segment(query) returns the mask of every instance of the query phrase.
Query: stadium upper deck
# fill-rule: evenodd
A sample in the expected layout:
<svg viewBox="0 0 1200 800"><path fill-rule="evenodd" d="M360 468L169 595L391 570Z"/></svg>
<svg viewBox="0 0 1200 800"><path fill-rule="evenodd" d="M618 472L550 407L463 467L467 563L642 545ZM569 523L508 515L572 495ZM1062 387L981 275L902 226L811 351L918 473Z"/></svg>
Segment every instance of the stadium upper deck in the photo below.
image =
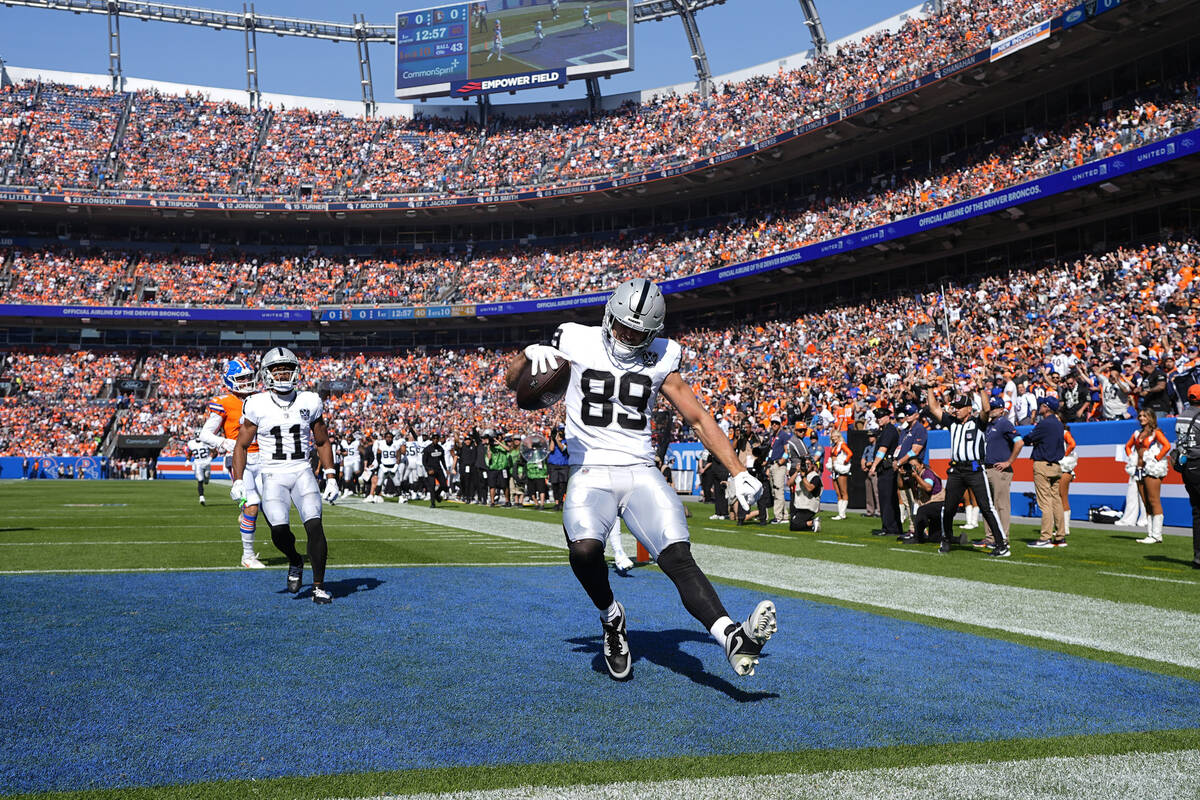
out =
<svg viewBox="0 0 1200 800"><path fill-rule="evenodd" d="M1061 81L1092 69L1081 62L1110 59L1186 29L1198 5L1187 0L1129 3L1068 30L1061 12L1075 4L1042 0L949 1L940 13L910 14L897 26L838 43L834 52L785 71L726 81L706 104L695 94L662 93L594 115L571 112L491 121L487 127L439 116L359 120L337 113L283 108L252 112L231 102L141 90L129 94L23 82L0 92L0 176L17 191L1 194L0 200L43 200L134 208L178 206L200 212L328 212L334 214L459 207L522 200L522 209L546 212L566 195L605 192L592 202L650 202L656 193L721 178L758 172L758 181L775 178L802 154L809 169L815 160L847 157L855 147L879 148L892 136L927 125L950 106L1002 102L1028 90L1029 70L1052 68ZM1022 50L1019 44L1052 38L1052 43ZM759 152L779 159L766 170ZM1141 25L1136 36L1123 34L1131 25Z"/></svg>

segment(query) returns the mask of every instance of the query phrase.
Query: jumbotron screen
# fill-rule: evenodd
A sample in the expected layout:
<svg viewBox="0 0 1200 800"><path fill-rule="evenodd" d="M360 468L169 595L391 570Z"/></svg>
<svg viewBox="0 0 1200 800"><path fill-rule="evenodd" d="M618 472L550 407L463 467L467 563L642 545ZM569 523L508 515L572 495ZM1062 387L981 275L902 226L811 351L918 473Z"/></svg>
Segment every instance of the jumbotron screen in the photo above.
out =
<svg viewBox="0 0 1200 800"><path fill-rule="evenodd" d="M406 99L447 95L459 97L562 85L571 79L630 70L633 64L631 0L484 0L455 3L396 14L396 97Z"/></svg>

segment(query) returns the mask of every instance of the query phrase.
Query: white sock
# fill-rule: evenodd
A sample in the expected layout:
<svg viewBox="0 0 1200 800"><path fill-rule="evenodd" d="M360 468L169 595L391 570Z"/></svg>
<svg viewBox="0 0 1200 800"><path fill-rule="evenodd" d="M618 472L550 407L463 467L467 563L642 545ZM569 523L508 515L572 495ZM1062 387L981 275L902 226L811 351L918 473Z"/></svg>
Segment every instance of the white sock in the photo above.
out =
<svg viewBox="0 0 1200 800"><path fill-rule="evenodd" d="M730 625L735 624L731 618L727 616L721 616L710 628L710 633L723 649L726 645L726 638L725 631Z"/></svg>
<svg viewBox="0 0 1200 800"><path fill-rule="evenodd" d="M602 621L607 622L611 622L617 619L620 615L620 607L615 598L613 602L601 615Z"/></svg>
<svg viewBox="0 0 1200 800"><path fill-rule="evenodd" d="M1162 537L1162 530L1164 522L1164 515L1160 514L1152 516L1152 525L1153 537L1157 540L1161 541Z"/></svg>
<svg viewBox="0 0 1200 800"><path fill-rule="evenodd" d="M966 515L968 524L972 526L977 526L979 521L979 506L966 506Z"/></svg>
<svg viewBox="0 0 1200 800"><path fill-rule="evenodd" d="M612 547L615 559L628 558L623 548L623 544L621 539L620 522L619 517L608 537L608 542Z"/></svg>
<svg viewBox="0 0 1200 800"><path fill-rule="evenodd" d="M837 503L838 513L840 516L844 516L848 506L848 500L839 500Z"/></svg>
<svg viewBox="0 0 1200 800"><path fill-rule="evenodd" d="M239 516L239 527L241 539L243 546L243 558L249 558L254 556L254 536L255 530L254 521L250 520L243 511Z"/></svg>
<svg viewBox="0 0 1200 800"><path fill-rule="evenodd" d="M1062 533L1064 537L1070 534L1070 519L1068 515L1068 512L1064 511Z"/></svg>

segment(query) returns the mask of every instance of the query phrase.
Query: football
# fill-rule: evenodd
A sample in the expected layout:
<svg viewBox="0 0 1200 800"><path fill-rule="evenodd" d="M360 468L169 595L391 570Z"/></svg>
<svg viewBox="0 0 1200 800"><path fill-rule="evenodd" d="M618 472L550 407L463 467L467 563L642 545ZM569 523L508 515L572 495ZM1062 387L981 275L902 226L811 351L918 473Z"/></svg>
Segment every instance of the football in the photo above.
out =
<svg viewBox="0 0 1200 800"><path fill-rule="evenodd" d="M518 407L524 410L538 410L548 408L561 400L565 393L570 379L571 363L560 358L558 367L534 376L531 363L527 360L518 375L515 388L516 398Z"/></svg>

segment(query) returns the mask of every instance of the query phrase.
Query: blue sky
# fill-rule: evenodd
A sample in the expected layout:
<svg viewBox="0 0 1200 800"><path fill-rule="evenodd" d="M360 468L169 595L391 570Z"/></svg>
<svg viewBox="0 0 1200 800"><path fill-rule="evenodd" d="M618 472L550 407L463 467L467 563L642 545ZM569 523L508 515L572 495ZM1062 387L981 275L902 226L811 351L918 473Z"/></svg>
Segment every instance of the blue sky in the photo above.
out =
<svg viewBox="0 0 1200 800"><path fill-rule="evenodd" d="M232 88L245 88L244 47L242 33L125 19L122 26L123 65L126 76ZM811 45L797 0L733 0L699 13L698 21L714 75L803 51ZM107 72L107 24L104 16L0 6L0 56L7 64L95 73ZM261 91L356 100L360 97L354 45L260 35L258 42ZM601 90L608 94L687 81L694 78L688 45L678 18L635 25L636 70L602 82ZM414 0L410 3L363 0L353 4L313 0L256 0L258 13L350 22L353 12L363 12L371 23L393 22L395 12L437 4ZM818 3L828 37L835 40L914 5L916 0L859 0L853 3ZM371 51L377 101L392 100L393 84L391 46L375 45ZM563 91L545 90L505 100L578 97L586 94L581 81ZM194 6L241 11L241 0L195 0Z"/></svg>

